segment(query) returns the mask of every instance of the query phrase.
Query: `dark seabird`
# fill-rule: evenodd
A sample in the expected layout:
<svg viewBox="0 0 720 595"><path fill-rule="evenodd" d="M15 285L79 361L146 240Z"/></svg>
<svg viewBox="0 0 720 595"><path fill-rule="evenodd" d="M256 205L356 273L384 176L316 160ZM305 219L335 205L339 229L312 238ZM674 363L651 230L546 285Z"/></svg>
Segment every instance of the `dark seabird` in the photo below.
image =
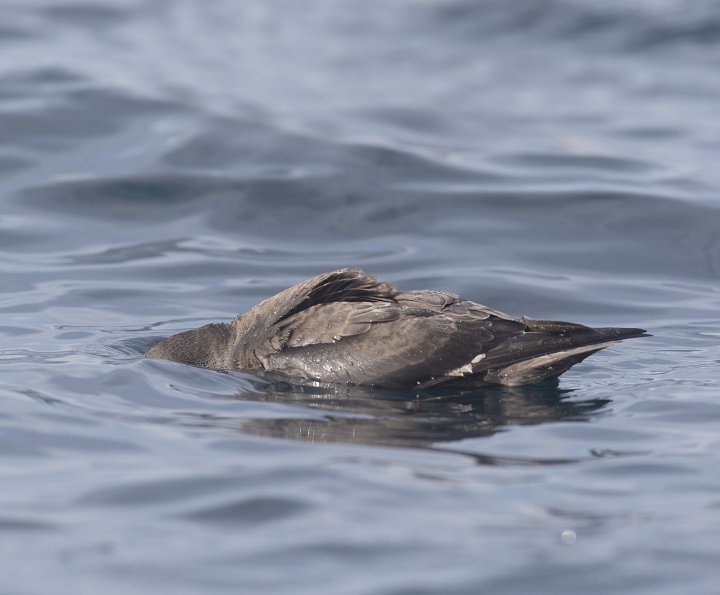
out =
<svg viewBox="0 0 720 595"><path fill-rule="evenodd" d="M358 269L341 269L316 276L268 298L229 323L211 324L161 340L147 351L146 356L221 370L274 371L303 380L394 388L467 387L488 384L519 385L555 378L590 355L620 340L645 335L645 330L633 328L594 328L572 323L524 318L517 320L491 308L446 292L422 290L399 292L389 283L382 282Z"/></svg>

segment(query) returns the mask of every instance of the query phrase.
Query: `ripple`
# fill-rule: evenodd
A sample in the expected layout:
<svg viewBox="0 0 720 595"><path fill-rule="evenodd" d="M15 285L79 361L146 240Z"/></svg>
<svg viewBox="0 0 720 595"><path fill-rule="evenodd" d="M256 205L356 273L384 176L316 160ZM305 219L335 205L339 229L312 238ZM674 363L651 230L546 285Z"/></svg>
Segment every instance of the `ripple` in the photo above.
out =
<svg viewBox="0 0 720 595"><path fill-rule="evenodd" d="M137 219L141 212L144 220L166 218L171 214L176 218L186 213L190 204L203 202L203 194L214 188L218 182L211 180L179 175L167 176L139 176L123 179L83 180L60 182L25 190L18 199L40 208L69 213L82 217L109 219L120 218L130 220ZM102 200L89 200L94 197L102 197ZM185 205L185 211L179 210Z"/></svg>
<svg viewBox="0 0 720 595"><path fill-rule="evenodd" d="M142 506L171 503L178 500L194 499L202 495L211 495L224 490L242 485L241 479L237 478L218 476L194 476L185 478L168 478L129 485L118 485L109 489L105 488L84 494L78 501L82 504L87 504L121 506Z"/></svg>
<svg viewBox="0 0 720 595"><path fill-rule="evenodd" d="M104 28L120 24L129 19L129 15L127 11L111 6L106 6L89 3L78 3L66 2L55 6L51 6L47 7L42 10L43 15L53 22L59 22L80 27Z"/></svg>
<svg viewBox="0 0 720 595"><path fill-rule="evenodd" d="M3 80L7 85L21 89L26 93L31 93L36 90L38 85L44 86L49 84L58 85L86 82L86 79L80 76L69 68L54 66L49 66L45 67L38 67L28 70L24 70L11 73L4 73Z"/></svg>
<svg viewBox="0 0 720 595"><path fill-rule="evenodd" d="M186 518L196 521L221 525L233 525L237 524L246 525L264 524L270 522L275 522L304 513L308 507L305 502L295 499L266 496L268 497L249 498L210 507L202 508L185 515Z"/></svg>
<svg viewBox="0 0 720 595"><path fill-rule="evenodd" d="M129 263L134 261L161 257L170 252L179 251L179 246L182 240L174 241L148 242L107 248L91 253L87 254L65 255L65 260L73 264L82 265L115 264Z"/></svg>
<svg viewBox="0 0 720 595"><path fill-rule="evenodd" d="M394 126L402 129L434 134L445 133L456 128L453 120L438 112L431 110L408 107L392 106L375 106L359 110L353 114L381 124Z"/></svg>
<svg viewBox="0 0 720 595"><path fill-rule="evenodd" d="M0 42L7 42L20 41L32 38L32 33L28 31L23 29L10 26L2 26L0 29Z"/></svg>
<svg viewBox="0 0 720 595"><path fill-rule="evenodd" d="M678 2L652 3L630 7L621 2L607 2L601 6L558 0L547 2L541 7L529 0L513 4L512 9L500 1L484 2L481 7L463 0L459 0L425 12L429 22L439 22L441 32L459 34L469 40L500 35L533 35L542 39L563 42L582 40L619 50L642 50L671 47L678 44L715 45L720 39L720 14L712 3L698 3L695 11L683 11Z"/></svg>
<svg viewBox="0 0 720 595"><path fill-rule="evenodd" d="M29 168L33 165L33 162L29 159L17 156L0 156L0 173L11 173Z"/></svg>
<svg viewBox="0 0 720 595"><path fill-rule="evenodd" d="M637 174L656 170L655 166L648 162L636 158L620 157L604 155L544 154L527 154L502 155L495 158L498 162L516 166L538 168L545 170L550 168L562 170L595 170L613 172L621 172Z"/></svg>
<svg viewBox="0 0 720 595"><path fill-rule="evenodd" d="M49 523L33 519L26 519L14 518L0 517L0 531L17 531L22 532L29 531L33 532L38 531L48 531L55 530L56 526L51 523Z"/></svg>
<svg viewBox="0 0 720 595"><path fill-rule="evenodd" d="M82 452L90 450L98 452L114 452L118 453L137 452L143 450L140 446L128 441L118 440L96 436L86 436L76 433L69 433L39 432L24 428L4 426L2 430L3 438L2 450L7 454L18 455L33 455L48 454L60 451L71 451Z"/></svg>

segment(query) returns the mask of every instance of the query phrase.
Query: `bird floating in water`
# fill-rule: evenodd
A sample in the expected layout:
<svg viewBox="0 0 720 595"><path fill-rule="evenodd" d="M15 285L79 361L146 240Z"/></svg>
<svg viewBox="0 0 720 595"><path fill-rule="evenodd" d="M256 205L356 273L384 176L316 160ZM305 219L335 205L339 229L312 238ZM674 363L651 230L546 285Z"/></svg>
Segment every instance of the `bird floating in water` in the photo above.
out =
<svg viewBox="0 0 720 595"><path fill-rule="evenodd" d="M303 380L392 388L471 387L490 384L513 385L529 384L557 377L590 355L620 340L646 335L645 330L634 328L594 328L572 323L524 318L517 320L501 312L451 293L422 290L401 292L358 269L342 269L321 274L270 297L229 323L211 324L174 335L159 342L147 351L146 356L221 370L272 371Z"/></svg>

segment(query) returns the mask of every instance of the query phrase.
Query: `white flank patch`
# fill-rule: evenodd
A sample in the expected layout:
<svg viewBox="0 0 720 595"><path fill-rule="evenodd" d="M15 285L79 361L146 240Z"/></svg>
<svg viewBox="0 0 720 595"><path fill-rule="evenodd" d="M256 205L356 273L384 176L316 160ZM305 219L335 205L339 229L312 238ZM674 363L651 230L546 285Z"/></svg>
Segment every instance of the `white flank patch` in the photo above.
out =
<svg viewBox="0 0 720 595"><path fill-rule="evenodd" d="M473 358L470 363L464 365L460 367L454 369L446 373L446 375L451 376L463 376L466 374L472 374L473 372L472 365L477 363L485 358L486 354L480 353Z"/></svg>

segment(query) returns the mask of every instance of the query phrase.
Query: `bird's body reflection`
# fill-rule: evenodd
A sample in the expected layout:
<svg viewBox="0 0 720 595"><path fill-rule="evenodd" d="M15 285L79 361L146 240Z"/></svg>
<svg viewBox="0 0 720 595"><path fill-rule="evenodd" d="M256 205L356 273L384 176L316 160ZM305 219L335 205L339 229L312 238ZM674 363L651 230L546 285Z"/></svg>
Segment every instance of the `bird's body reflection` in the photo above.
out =
<svg viewBox="0 0 720 595"><path fill-rule="evenodd" d="M521 387L493 387L460 392L435 393L370 389L361 387L313 384L295 384L271 376L254 391L239 393L237 399L274 402L301 406L311 411L291 417L256 418L243 420L242 431L256 435L313 442L337 442L392 446L430 448L437 445L473 438L488 437L510 426L538 424L550 422L588 420L610 402L604 398L580 401L570 399L573 390L559 389L556 381Z"/></svg>

